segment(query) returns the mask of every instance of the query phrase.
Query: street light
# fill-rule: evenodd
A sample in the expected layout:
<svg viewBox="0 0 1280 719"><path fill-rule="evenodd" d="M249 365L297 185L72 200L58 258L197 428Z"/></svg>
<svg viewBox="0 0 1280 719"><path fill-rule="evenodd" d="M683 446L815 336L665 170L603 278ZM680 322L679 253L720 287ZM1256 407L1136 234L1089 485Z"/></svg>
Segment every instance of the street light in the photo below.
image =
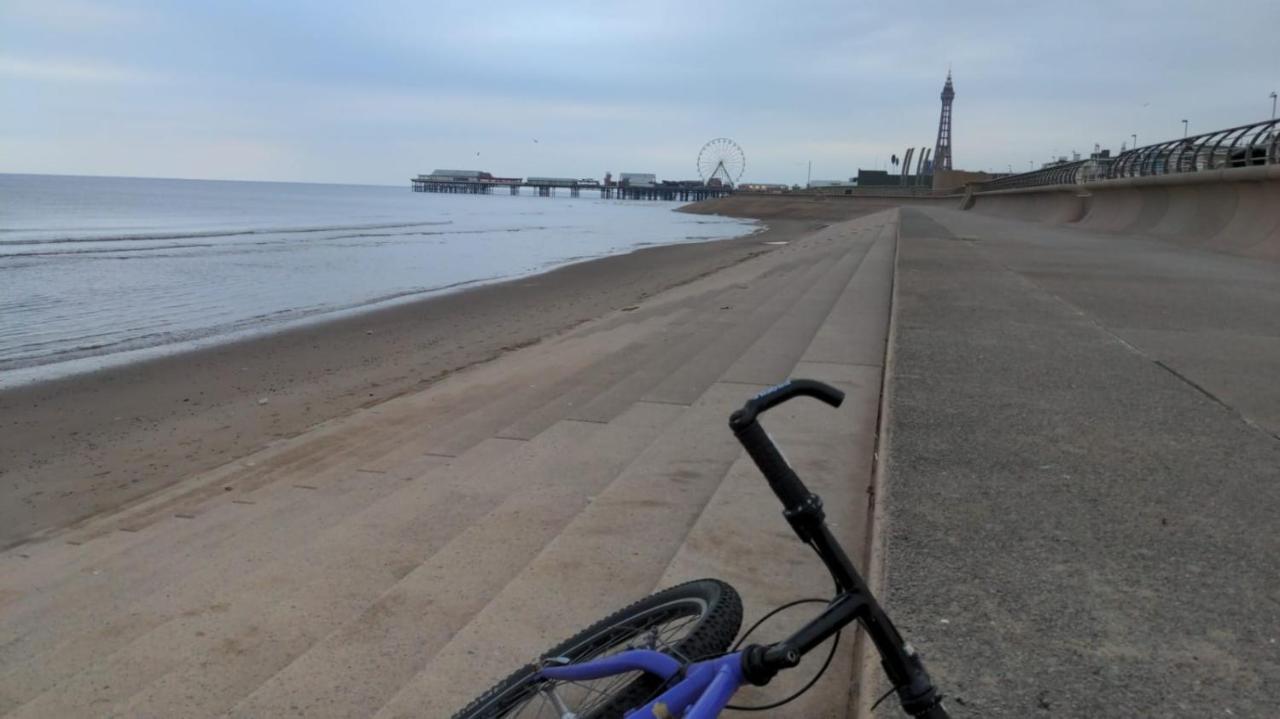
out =
<svg viewBox="0 0 1280 719"><path fill-rule="evenodd" d="M1276 117L1277 91L1272 91L1269 96L1272 101L1272 116L1273 121Z"/></svg>
<svg viewBox="0 0 1280 719"><path fill-rule="evenodd" d="M1188 120L1186 119L1182 119L1181 121L1184 125L1184 138L1186 138L1188 133Z"/></svg>
<svg viewBox="0 0 1280 719"><path fill-rule="evenodd" d="M1138 146L1137 141L1137 137L1136 133L1131 135L1133 142L1133 146L1135 150Z"/></svg>

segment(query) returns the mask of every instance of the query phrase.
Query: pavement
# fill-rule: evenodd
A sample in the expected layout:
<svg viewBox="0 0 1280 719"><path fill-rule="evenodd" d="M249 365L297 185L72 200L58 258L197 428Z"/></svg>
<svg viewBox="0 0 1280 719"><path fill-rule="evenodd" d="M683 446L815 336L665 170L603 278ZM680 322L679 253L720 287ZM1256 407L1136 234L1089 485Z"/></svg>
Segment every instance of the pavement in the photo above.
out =
<svg viewBox="0 0 1280 719"><path fill-rule="evenodd" d="M1153 239L1109 235L936 208L903 209L901 217L888 424L887 519L883 525L888 608L904 633L920 648L956 717L1276 716L1280 668L1280 426L1280 275L1274 263L1208 252Z"/></svg>
<svg viewBox="0 0 1280 719"><path fill-rule="evenodd" d="M849 393L840 411L802 400L773 411L765 421L800 472L825 499L833 527L853 556L862 556L892 289L897 213L891 210L825 228L779 249L711 274L411 393L329 422L69 529L0 553L0 715L7 717L445 717L500 678L578 629L652 591L692 578L714 575L735 584L744 596L747 623L788 600L830 594L830 579L814 556L792 536L772 495L727 428L728 414L761 389L795 375L827 380ZM845 718L856 673L849 641L823 679L790 710L793 716ZM743 703L776 698L808 679L824 652L766 691L744 692ZM752 639L777 638L807 615L798 609Z"/></svg>

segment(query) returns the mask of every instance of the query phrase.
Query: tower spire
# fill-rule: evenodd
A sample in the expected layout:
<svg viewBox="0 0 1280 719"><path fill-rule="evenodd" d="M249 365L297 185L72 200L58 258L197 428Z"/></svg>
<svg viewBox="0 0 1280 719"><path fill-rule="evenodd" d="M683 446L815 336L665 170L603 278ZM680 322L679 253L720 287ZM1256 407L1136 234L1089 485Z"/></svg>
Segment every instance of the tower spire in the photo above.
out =
<svg viewBox="0 0 1280 719"><path fill-rule="evenodd" d="M951 125L952 105L955 95L952 79L950 63L941 96L942 105L937 140L933 155L933 171L952 170L951 135Z"/></svg>

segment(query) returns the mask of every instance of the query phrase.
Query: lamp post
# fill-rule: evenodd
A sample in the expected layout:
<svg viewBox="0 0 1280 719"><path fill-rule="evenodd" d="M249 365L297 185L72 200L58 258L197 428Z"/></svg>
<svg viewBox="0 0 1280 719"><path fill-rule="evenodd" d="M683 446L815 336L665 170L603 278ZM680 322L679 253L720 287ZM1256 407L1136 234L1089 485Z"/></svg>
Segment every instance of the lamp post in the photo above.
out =
<svg viewBox="0 0 1280 719"><path fill-rule="evenodd" d="M1188 120L1186 119L1182 119L1181 122L1183 123L1184 127L1184 138L1186 138L1188 134Z"/></svg>
<svg viewBox="0 0 1280 719"><path fill-rule="evenodd" d="M1136 150L1138 146L1137 141L1137 137L1136 133L1132 134L1131 135L1133 142L1133 148Z"/></svg>
<svg viewBox="0 0 1280 719"><path fill-rule="evenodd" d="M1272 91L1269 96L1272 101L1272 111L1271 118L1274 120L1276 117L1277 93L1276 91Z"/></svg>

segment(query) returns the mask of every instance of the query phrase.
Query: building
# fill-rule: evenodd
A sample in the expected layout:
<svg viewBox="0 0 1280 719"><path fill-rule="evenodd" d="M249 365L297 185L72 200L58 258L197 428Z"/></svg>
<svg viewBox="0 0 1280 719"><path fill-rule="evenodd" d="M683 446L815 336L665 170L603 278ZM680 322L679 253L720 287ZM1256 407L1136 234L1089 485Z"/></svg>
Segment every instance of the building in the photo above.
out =
<svg viewBox="0 0 1280 719"><path fill-rule="evenodd" d="M738 191L749 192L781 193L790 190L790 186L784 183L740 183L737 187Z"/></svg>
<svg viewBox="0 0 1280 719"><path fill-rule="evenodd" d="M526 184L531 185L535 185L557 187L575 187L582 183L576 178L537 177L527 177Z"/></svg>
<svg viewBox="0 0 1280 719"><path fill-rule="evenodd" d="M657 186L656 175L651 173L631 173L624 172L620 174L619 185L627 187L650 188Z"/></svg>
<svg viewBox="0 0 1280 719"><path fill-rule="evenodd" d="M859 169L857 177L852 179L852 183L860 188L875 187L886 187L919 184L923 178L914 174L907 174L904 183L902 172L892 172L885 170L871 170Z"/></svg>
<svg viewBox="0 0 1280 719"><path fill-rule="evenodd" d="M482 171L464 170L436 169L430 175L424 176L418 176L423 179L427 179L438 182L478 182L482 180L490 180L494 178L490 173Z"/></svg>

